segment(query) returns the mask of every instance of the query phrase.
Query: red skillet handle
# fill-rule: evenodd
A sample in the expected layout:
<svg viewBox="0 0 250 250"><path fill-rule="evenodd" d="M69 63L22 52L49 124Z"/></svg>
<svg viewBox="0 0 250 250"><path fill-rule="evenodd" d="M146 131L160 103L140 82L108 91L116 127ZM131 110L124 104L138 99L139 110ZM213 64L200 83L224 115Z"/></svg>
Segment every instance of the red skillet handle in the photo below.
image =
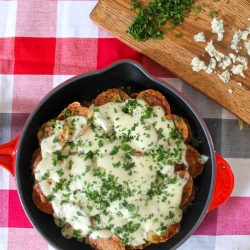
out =
<svg viewBox="0 0 250 250"><path fill-rule="evenodd" d="M228 199L232 192L234 187L234 175L229 164L216 152L215 152L217 164L217 174L215 188L212 201L208 210L209 211L213 210L212 209L216 208L226 201Z"/></svg>
<svg viewBox="0 0 250 250"><path fill-rule="evenodd" d="M9 142L4 144L0 145L0 166L4 167L6 169L14 176L15 176L15 165L16 151L18 143L20 137L18 134L18 136Z"/></svg>

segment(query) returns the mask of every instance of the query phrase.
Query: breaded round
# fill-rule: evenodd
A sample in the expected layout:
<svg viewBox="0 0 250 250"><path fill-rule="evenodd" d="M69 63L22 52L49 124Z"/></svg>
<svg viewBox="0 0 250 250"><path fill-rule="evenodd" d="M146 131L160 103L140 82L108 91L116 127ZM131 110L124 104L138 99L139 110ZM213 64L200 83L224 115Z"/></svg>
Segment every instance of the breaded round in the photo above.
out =
<svg viewBox="0 0 250 250"><path fill-rule="evenodd" d="M199 152L193 147L191 145L187 145L187 148L185 157L187 162L188 162L189 166L188 170L193 179L194 178L201 174L204 168L204 164L200 163L199 158L201 156Z"/></svg>
<svg viewBox="0 0 250 250"><path fill-rule="evenodd" d="M150 231L147 233L147 237L149 241L149 242L154 243L161 243L166 241L175 235L180 229L180 222L173 224L169 226L165 233L161 235L157 235L154 231Z"/></svg>
<svg viewBox="0 0 250 250"><path fill-rule="evenodd" d="M123 90L114 88L115 89L110 89L99 94L94 101L94 106L100 106L105 104L109 102L123 102L130 98Z"/></svg>
<svg viewBox="0 0 250 250"><path fill-rule="evenodd" d="M54 121L50 121L46 122L40 127L38 132L37 135L39 143L40 145L41 143L41 141L45 138L53 135L54 133L54 129L56 125L56 122Z"/></svg>
<svg viewBox="0 0 250 250"><path fill-rule="evenodd" d="M189 123L181 117L174 114L170 114L166 115L166 117L167 120L172 120L174 123L175 129L180 130L182 137L185 143L188 143L191 139L193 135L192 136L192 132Z"/></svg>
<svg viewBox="0 0 250 250"><path fill-rule="evenodd" d="M152 89L148 89L143 91L138 94L137 99L141 98L142 99L150 106L161 106L164 110L166 115L171 113L170 108L170 106L168 102L165 98L161 93L157 91Z"/></svg>
<svg viewBox="0 0 250 250"><path fill-rule="evenodd" d="M152 244L150 243L146 243L138 246L131 246L127 249L143 249L148 246Z"/></svg>
<svg viewBox="0 0 250 250"><path fill-rule="evenodd" d="M43 193L40 187L39 183L36 183L33 188L32 197L34 204L42 211L47 214L53 214L53 210L52 203L47 201L47 199L45 195Z"/></svg>
<svg viewBox="0 0 250 250"><path fill-rule="evenodd" d="M37 148L33 154L31 163L32 173L34 176L35 174L36 168L38 164L42 159L41 148L38 148L38 150Z"/></svg>
<svg viewBox="0 0 250 250"><path fill-rule="evenodd" d="M86 240L88 241L86 243L90 245L93 249L98 250L124 250L126 249L124 244L121 241L119 237L114 235L112 238L102 238L94 239L90 237L89 236Z"/></svg>
<svg viewBox="0 0 250 250"><path fill-rule="evenodd" d="M195 186L193 184L192 192L185 204L184 204L180 207L184 210L188 208L194 199L196 194Z"/></svg>
<svg viewBox="0 0 250 250"><path fill-rule="evenodd" d="M56 133L55 132L56 125L58 121L54 120L53 121L49 121L43 124L40 128L37 134L39 145L40 145L42 140ZM63 130L59 135L58 140L61 145L65 145L66 141L67 143L69 128L65 125L64 127L63 125Z"/></svg>
<svg viewBox="0 0 250 250"><path fill-rule="evenodd" d="M61 112L57 118L59 120L63 120L68 117L71 116L76 116L76 115L80 116L89 117L90 113L88 107L84 107L78 102L74 102L70 104L69 104L67 108L66 108Z"/></svg>
<svg viewBox="0 0 250 250"><path fill-rule="evenodd" d="M177 173L179 176L179 177L183 179L183 178L187 179L187 182L183 188L181 204L180 202L180 208L183 208L185 204L189 201L190 197L192 194L194 184L193 183L193 179L189 173L190 172L183 170L179 170L181 171L177 171Z"/></svg>

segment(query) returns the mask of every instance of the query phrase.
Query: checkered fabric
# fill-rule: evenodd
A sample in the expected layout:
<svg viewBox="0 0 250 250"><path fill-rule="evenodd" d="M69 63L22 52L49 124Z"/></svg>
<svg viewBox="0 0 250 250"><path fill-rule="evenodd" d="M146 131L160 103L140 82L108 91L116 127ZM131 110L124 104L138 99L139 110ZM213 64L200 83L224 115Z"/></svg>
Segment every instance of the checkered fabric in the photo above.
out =
<svg viewBox="0 0 250 250"><path fill-rule="evenodd" d="M23 0L14 1L0 0L0 144L7 142L22 132L24 124L28 116L43 96L60 83L72 76L102 68L120 59L133 59L141 63L151 74L164 80L176 87L188 97L199 110L210 130L216 150L227 160L235 174L235 187L231 196L228 201L216 209L208 213L196 232L178 249L183 250L199 249L210 250L232 249L245 250L250 249L250 172L250 127L245 124L243 130L239 129L238 120L231 114L149 59L128 47L109 34L92 23L88 16L98 1L94 0L57 1ZM52 249L31 225L22 208L17 193L15 179L4 169L0 167L0 250L39 250Z"/></svg>

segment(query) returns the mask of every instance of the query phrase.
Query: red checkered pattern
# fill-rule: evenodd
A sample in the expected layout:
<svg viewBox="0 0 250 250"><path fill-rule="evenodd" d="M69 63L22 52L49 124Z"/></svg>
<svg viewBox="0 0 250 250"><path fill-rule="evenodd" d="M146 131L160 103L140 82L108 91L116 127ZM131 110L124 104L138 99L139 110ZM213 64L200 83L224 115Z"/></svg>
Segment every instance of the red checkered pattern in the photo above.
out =
<svg viewBox="0 0 250 250"><path fill-rule="evenodd" d="M89 15L96 4L97 0L68 0L64 1L58 0L47 1L33 0L26 0L8 1L0 0L0 143L5 143L21 133L24 124L28 116L40 100L53 88L65 80L75 75L103 68L120 59L132 59L141 63L149 73L165 80L190 96L198 95L193 89L189 89L182 81L156 63L132 49L103 30L99 28L90 20ZM248 176L250 161L250 157L228 157L227 161L232 164L232 168L236 173L236 187L230 199L220 207L208 213L201 225L195 233L180 249L202 249L207 250L234 249L245 250L250 249L250 190ZM16 189L15 179L5 170L0 167L0 250L36 250L52 249L44 239L34 229L27 218L21 206ZM207 118L214 118L223 127L222 119L237 119L224 110L216 107L221 112L219 117L210 113L207 117L206 109L202 110ZM209 110L213 110L214 104L205 98ZM242 171L236 171L240 164Z"/></svg>

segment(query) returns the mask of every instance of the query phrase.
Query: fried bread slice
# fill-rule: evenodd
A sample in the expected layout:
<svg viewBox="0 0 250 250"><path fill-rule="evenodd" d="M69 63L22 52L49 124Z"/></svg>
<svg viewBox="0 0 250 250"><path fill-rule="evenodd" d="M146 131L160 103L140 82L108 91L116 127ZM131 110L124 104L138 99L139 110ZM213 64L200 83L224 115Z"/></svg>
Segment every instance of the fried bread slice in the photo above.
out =
<svg viewBox="0 0 250 250"><path fill-rule="evenodd" d="M40 128L37 134L39 145L41 145L42 140L46 138L55 134L56 132L56 127L59 122L58 120L53 120L51 121L45 122ZM67 142L69 129L66 125L62 125L61 127L60 125L60 131L58 131L58 142L63 146Z"/></svg>
<svg viewBox="0 0 250 250"><path fill-rule="evenodd" d="M139 99L141 98L142 99L150 106L161 106L164 110L166 115L171 113L170 108L170 106L168 102L164 96L159 92L155 90L151 89L146 90L142 91L141 91L136 98Z"/></svg>
<svg viewBox="0 0 250 250"><path fill-rule="evenodd" d="M201 156L201 155L195 148L190 145L187 145L187 149L186 151L185 158L189 166L187 167L186 167L184 163L178 164L177 162L174 166L176 171L184 170L188 169L189 172L192 177L193 178L194 178L201 174L204 168L204 164L199 160Z"/></svg>
<svg viewBox="0 0 250 250"><path fill-rule="evenodd" d="M189 165L188 172L189 170L190 175L194 178L201 174L204 168L204 164L200 162L199 158L200 160L201 155L195 148L190 145L187 145L187 148L185 157Z"/></svg>
<svg viewBox="0 0 250 250"><path fill-rule="evenodd" d="M171 120L174 122L175 129L180 130L182 137L185 143L188 143L191 139L193 135L192 134L191 128L188 122L181 117L174 114L168 114L167 116L166 114L166 119Z"/></svg>
<svg viewBox="0 0 250 250"><path fill-rule="evenodd" d="M37 148L33 154L31 163L32 173L34 176L35 174L36 168L38 164L42 159L41 148Z"/></svg>
<svg viewBox="0 0 250 250"><path fill-rule="evenodd" d="M48 202L47 199L45 195L43 193L40 187L39 183L36 183L33 188L32 197L34 204L42 211L47 214L53 214L53 209L52 204L49 200Z"/></svg>
<svg viewBox="0 0 250 250"><path fill-rule="evenodd" d="M154 243L161 243L166 241L175 235L180 229L180 222L173 224L169 226L165 233L161 235L157 235L154 231L150 231L147 233L147 237L149 241L149 242Z"/></svg>
<svg viewBox="0 0 250 250"><path fill-rule="evenodd" d="M90 237L89 236L86 240L88 241L86 243L90 245L93 249L98 250L124 250L126 249L124 244L122 242L118 236L114 235L110 238L102 238L94 239Z"/></svg>
<svg viewBox="0 0 250 250"><path fill-rule="evenodd" d="M95 98L94 102L94 106L100 106L105 104L109 102L123 102L130 98L123 90L114 88L112 89L108 89L108 90L101 93Z"/></svg>
<svg viewBox="0 0 250 250"><path fill-rule="evenodd" d="M76 116L76 115L80 116L89 117L90 113L89 109L88 108L83 106L78 102L74 102L70 104L58 115L57 119L59 120L63 120L68 117L71 116Z"/></svg>
<svg viewBox="0 0 250 250"><path fill-rule="evenodd" d="M193 183L193 179L189 173L189 172L185 170L181 170L176 172L179 176L179 177L183 179L184 177L187 181L187 182L183 188L181 204L180 202L180 208L183 208L188 201L189 203L190 197L192 194L194 185Z"/></svg>

